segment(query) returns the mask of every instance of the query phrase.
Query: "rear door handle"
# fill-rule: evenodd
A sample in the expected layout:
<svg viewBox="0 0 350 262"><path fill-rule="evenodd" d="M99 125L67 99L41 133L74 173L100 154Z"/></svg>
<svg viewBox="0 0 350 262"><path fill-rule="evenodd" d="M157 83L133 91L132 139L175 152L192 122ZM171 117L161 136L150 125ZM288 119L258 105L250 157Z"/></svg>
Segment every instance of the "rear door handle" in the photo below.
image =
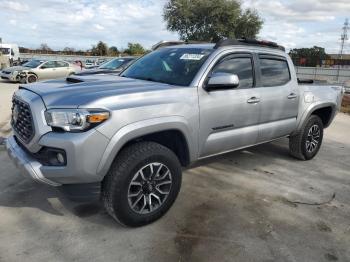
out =
<svg viewBox="0 0 350 262"><path fill-rule="evenodd" d="M246 103L252 104L256 104L260 102L260 99L256 97L252 97L246 101L248 102Z"/></svg>
<svg viewBox="0 0 350 262"><path fill-rule="evenodd" d="M297 98L297 95L294 93L292 93L286 97L289 99L293 99Z"/></svg>

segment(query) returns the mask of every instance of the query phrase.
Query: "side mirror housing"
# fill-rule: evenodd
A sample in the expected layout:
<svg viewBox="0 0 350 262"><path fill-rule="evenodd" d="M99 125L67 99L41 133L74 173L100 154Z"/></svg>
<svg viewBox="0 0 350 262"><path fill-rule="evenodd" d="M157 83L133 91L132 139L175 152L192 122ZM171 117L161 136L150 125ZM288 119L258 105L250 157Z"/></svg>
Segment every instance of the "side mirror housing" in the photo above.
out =
<svg viewBox="0 0 350 262"><path fill-rule="evenodd" d="M205 90L207 91L224 89L228 89L237 88L239 85L239 80L238 76L234 74L224 73L214 73L209 79L206 84L205 86Z"/></svg>

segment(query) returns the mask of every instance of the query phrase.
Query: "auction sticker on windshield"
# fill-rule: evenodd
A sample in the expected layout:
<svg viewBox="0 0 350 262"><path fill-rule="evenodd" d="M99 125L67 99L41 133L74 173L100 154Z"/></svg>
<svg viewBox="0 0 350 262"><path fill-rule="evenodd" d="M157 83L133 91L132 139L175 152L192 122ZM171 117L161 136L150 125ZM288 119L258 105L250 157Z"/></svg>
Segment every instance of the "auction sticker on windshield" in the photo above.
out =
<svg viewBox="0 0 350 262"><path fill-rule="evenodd" d="M180 58L182 60L200 60L206 55L200 54L191 54L185 53L187 54L183 54Z"/></svg>

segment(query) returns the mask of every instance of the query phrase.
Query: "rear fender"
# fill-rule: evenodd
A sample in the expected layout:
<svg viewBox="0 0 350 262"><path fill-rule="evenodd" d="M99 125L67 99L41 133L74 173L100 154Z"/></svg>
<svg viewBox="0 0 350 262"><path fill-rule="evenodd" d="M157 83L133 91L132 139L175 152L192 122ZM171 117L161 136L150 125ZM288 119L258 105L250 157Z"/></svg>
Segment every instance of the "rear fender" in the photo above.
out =
<svg viewBox="0 0 350 262"><path fill-rule="evenodd" d="M298 120L297 128L295 133L296 133L302 129L306 123L307 119L317 110L322 108L331 107L332 109L332 113L330 119L325 127L325 128L328 127L333 120L336 114L337 110L336 108L337 106L336 104L329 102L326 103L322 102L318 102L311 104L304 112Z"/></svg>

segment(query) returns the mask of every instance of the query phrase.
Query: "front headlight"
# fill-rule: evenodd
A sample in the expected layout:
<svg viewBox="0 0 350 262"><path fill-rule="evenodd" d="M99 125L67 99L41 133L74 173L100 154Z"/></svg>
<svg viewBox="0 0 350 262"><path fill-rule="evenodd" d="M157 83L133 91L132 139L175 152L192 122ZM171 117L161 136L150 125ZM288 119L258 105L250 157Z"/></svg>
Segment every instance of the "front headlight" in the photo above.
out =
<svg viewBox="0 0 350 262"><path fill-rule="evenodd" d="M61 129L68 132L79 132L88 130L98 125L110 118L110 112L104 110L96 109L52 109L45 112L45 118L48 125L52 127Z"/></svg>

